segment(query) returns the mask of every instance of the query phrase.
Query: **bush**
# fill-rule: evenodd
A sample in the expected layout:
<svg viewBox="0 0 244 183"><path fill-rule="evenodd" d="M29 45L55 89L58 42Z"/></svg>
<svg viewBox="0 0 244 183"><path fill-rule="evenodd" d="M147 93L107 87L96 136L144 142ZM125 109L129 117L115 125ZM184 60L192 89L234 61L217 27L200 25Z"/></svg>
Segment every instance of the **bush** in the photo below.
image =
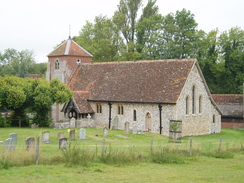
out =
<svg viewBox="0 0 244 183"><path fill-rule="evenodd" d="M1 113L0 116L0 127L6 127L7 126L6 119L2 117Z"/></svg>

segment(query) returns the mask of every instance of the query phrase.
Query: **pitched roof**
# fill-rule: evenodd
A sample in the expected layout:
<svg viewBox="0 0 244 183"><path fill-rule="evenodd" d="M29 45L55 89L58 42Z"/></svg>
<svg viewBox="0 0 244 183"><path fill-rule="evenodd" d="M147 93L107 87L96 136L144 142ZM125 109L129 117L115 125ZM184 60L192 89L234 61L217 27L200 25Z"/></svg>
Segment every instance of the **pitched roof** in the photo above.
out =
<svg viewBox="0 0 244 183"><path fill-rule="evenodd" d="M243 94L213 94L212 96L217 105L222 112L223 116L228 117L241 117L241 119L244 115L243 97Z"/></svg>
<svg viewBox="0 0 244 183"><path fill-rule="evenodd" d="M170 60L142 61L114 62L83 64L74 72L68 85L69 87L75 91L79 91L82 93L90 93L87 96L83 95L82 97L94 101L134 102L157 103L176 103L179 96L189 74L196 60L197 59L172 59Z"/></svg>
<svg viewBox="0 0 244 183"><path fill-rule="evenodd" d="M212 96L215 102L218 103L236 103L243 104L243 94L212 94Z"/></svg>
<svg viewBox="0 0 244 183"><path fill-rule="evenodd" d="M80 113L94 113L94 112L89 103L87 100L90 96L90 93L83 91L85 92L81 91L74 91L74 100L78 109Z"/></svg>
<svg viewBox="0 0 244 183"><path fill-rule="evenodd" d="M80 46L75 42L71 39L70 38L62 44L49 54L48 57L53 56L62 56L66 55L73 56L81 56L92 57L92 55L90 53Z"/></svg>

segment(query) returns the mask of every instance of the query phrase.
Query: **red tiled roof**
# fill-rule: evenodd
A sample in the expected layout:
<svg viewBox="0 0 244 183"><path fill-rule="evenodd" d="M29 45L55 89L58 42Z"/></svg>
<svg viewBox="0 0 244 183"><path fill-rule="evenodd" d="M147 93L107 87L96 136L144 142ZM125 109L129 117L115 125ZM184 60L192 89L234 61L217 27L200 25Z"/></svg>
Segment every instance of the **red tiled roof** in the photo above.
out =
<svg viewBox="0 0 244 183"><path fill-rule="evenodd" d="M236 103L243 104L243 94L212 94L212 96L215 102L218 103Z"/></svg>
<svg viewBox="0 0 244 183"><path fill-rule="evenodd" d="M82 91L81 94L85 96L85 92L89 93L86 98L90 100L99 101L137 102L162 103L176 103L178 98L179 97L186 80L196 60L194 59L177 59L175 60L167 60L145 61L112 62L102 63L81 64L79 68L76 70L68 84L69 87L75 91Z"/></svg>
<svg viewBox="0 0 244 183"><path fill-rule="evenodd" d="M77 106L79 111L81 112L79 113L94 113L93 109L91 108L90 103L86 100L89 99L90 95L90 93L86 92L78 91L74 91L74 96L75 102Z"/></svg>
<svg viewBox="0 0 244 183"><path fill-rule="evenodd" d="M65 55L74 56L81 56L92 57L92 55L87 51L72 40L70 39L69 39L66 41L57 48L52 52L48 55L48 57L53 56L61 56Z"/></svg>

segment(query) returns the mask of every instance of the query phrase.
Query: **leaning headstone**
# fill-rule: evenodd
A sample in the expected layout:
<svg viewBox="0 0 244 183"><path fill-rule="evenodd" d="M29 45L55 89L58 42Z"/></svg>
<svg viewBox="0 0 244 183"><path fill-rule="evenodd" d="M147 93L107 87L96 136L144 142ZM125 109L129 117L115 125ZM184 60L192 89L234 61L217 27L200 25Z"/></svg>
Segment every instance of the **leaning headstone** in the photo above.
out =
<svg viewBox="0 0 244 183"><path fill-rule="evenodd" d="M75 127L76 121L76 120L73 116L70 120L70 128L75 128L76 126Z"/></svg>
<svg viewBox="0 0 244 183"><path fill-rule="evenodd" d="M49 140L50 136L50 132L48 131L43 131L42 134L42 142L45 143L50 143L50 138Z"/></svg>
<svg viewBox="0 0 244 183"><path fill-rule="evenodd" d="M59 149L66 149L67 145L67 138L63 138L59 139Z"/></svg>
<svg viewBox="0 0 244 183"><path fill-rule="evenodd" d="M106 137L108 136L108 129L109 128L105 127L103 129L103 136Z"/></svg>
<svg viewBox="0 0 244 183"><path fill-rule="evenodd" d="M80 130L80 139L86 139L86 129L82 128Z"/></svg>
<svg viewBox="0 0 244 183"><path fill-rule="evenodd" d="M129 124L131 123L127 122L125 123L125 127L124 131L126 135L129 135Z"/></svg>
<svg viewBox="0 0 244 183"><path fill-rule="evenodd" d="M5 151L12 151L12 138L8 138L7 140L6 138L5 145Z"/></svg>
<svg viewBox="0 0 244 183"><path fill-rule="evenodd" d="M35 148L35 138L31 137L28 137L26 140L26 151L34 150Z"/></svg>
<svg viewBox="0 0 244 183"><path fill-rule="evenodd" d="M73 130L70 130L70 140L75 140L75 129L71 129Z"/></svg>
<svg viewBox="0 0 244 183"><path fill-rule="evenodd" d="M119 121L118 115L117 117L116 115L112 121L112 124L111 129L114 130L118 129L118 125Z"/></svg>
<svg viewBox="0 0 244 183"><path fill-rule="evenodd" d="M133 134L137 134L137 126L133 126L133 131L132 132Z"/></svg>
<svg viewBox="0 0 244 183"><path fill-rule="evenodd" d="M17 142L17 134L16 133L12 133L8 136L10 136L11 139L12 137L12 143L11 147L14 152Z"/></svg>
<svg viewBox="0 0 244 183"><path fill-rule="evenodd" d="M62 138L64 138L64 132L59 132L58 135L57 139L60 140Z"/></svg>

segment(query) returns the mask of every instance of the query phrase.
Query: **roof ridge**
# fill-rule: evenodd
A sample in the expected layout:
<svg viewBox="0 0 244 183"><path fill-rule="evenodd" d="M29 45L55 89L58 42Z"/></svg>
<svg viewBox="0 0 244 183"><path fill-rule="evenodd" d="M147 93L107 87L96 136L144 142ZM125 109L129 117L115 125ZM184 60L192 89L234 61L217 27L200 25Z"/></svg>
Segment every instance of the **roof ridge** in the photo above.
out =
<svg viewBox="0 0 244 183"><path fill-rule="evenodd" d="M126 63L124 64L135 63L148 63L163 62L169 62L184 61L196 61L196 58L191 58L187 59L168 59L152 60L145 60L129 61L116 61L100 62L84 63L81 64L84 65L95 65L110 64L121 64Z"/></svg>

